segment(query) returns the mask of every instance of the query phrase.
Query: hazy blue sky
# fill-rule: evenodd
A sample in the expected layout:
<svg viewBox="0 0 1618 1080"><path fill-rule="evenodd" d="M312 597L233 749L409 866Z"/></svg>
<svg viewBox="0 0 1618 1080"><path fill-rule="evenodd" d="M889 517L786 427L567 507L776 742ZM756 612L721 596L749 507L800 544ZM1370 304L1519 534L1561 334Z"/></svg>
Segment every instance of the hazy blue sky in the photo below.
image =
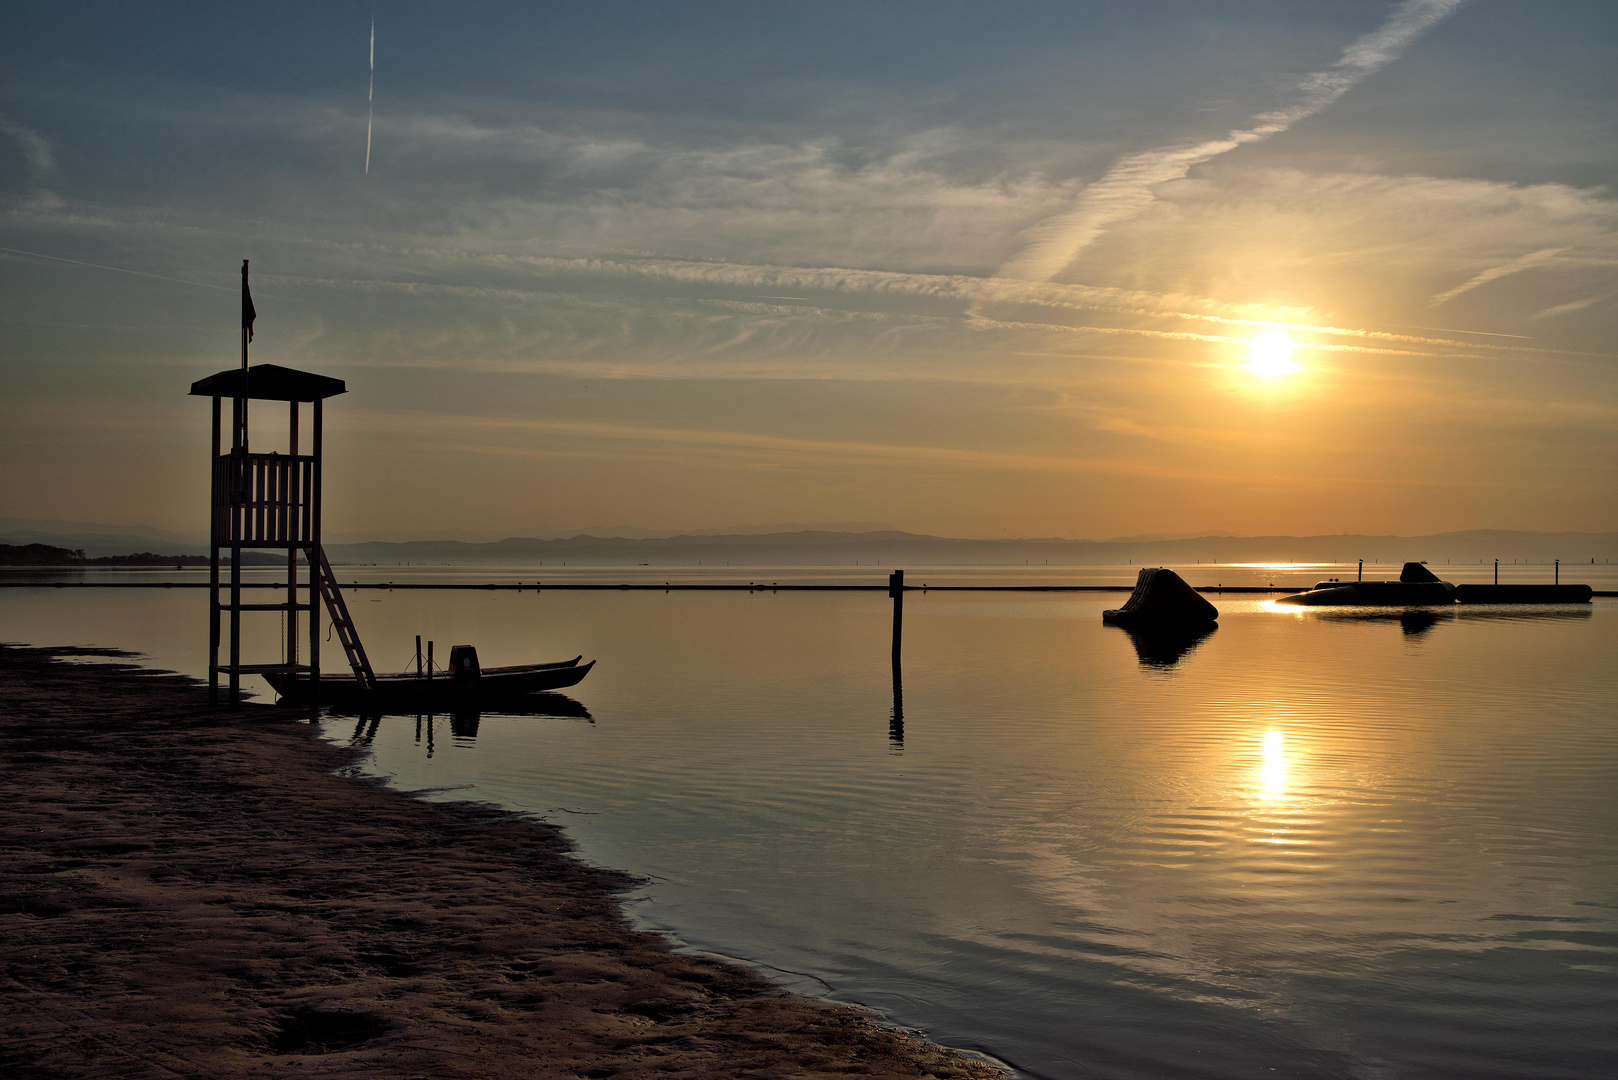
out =
<svg viewBox="0 0 1618 1080"><path fill-rule="evenodd" d="M237 363L235 285L241 258L251 258L259 316L253 358L346 378L351 393L330 403L329 529L378 535L516 533L590 523L690 529L736 523L869 520L951 535L1107 536L1151 531L1426 532L1468 527L1618 530L1618 203L1618 4L1572 0L1055 3L814 3L341 4L9 3L0 16L0 479L0 516L203 527L208 408L184 394L190 380ZM1268 368L1248 366L1254 337L1281 324L1295 348ZM375 116L366 168L368 49L375 14Z"/></svg>

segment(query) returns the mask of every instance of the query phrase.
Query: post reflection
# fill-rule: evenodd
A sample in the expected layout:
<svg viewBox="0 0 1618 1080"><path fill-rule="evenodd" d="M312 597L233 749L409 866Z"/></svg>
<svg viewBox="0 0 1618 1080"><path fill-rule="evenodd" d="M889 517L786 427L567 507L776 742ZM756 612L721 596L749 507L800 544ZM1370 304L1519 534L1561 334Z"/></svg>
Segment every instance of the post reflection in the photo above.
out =
<svg viewBox="0 0 1618 1080"><path fill-rule="evenodd" d="M368 745L375 738L381 718L380 714L370 715L361 714L357 719L356 727L351 740L352 745Z"/></svg>
<svg viewBox="0 0 1618 1080"><path fill-rule="evenodd" d="M434 753L434 716L430 714L424 715L418 714L416 718L416 733L415 740L418 746L423 743L423 733L425 724L425 756L430 759Z"/></svg>
<svg viewBox="0 0 1618 1080"><path fill-rule="evenodd" d="M889 726L889 753L902 754L904 747L904 727L902 677L900 665L895 661L892 670L892 682L893 698Z"/></svg>

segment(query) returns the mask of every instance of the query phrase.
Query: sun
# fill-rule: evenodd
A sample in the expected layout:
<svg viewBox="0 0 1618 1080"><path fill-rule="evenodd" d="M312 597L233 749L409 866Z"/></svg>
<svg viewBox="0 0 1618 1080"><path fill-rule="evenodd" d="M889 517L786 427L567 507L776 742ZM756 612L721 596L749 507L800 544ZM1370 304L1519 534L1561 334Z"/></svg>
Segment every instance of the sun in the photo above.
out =
<svg viewBox="0 0 1618 1080"><path fill-rule="evenodd" d="M1292 361L1294 344L1284 331L1276 329L1270 329L1262 332L1253 339L1247 363L1242 367L1258 376L1267 379L1278 379L1302 370L1301 366Z"/></svg>

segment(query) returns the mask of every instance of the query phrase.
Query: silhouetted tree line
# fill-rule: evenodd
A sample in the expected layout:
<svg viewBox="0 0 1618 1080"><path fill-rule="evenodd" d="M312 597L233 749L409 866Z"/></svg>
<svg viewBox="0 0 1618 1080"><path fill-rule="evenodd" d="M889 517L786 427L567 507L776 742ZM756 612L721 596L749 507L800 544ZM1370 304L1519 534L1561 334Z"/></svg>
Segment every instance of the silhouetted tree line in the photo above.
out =
<svg viewBox="0 0 1618 1080"><path fill-rule="evenodd" d="M149 552L88 558L83 549L69 549L51 545L34 543L25 545L0 544L0 565L17 567L22 566L207 566L210 560L204 555L163 555ZM285 558L261 553L244 553L242 565L282 565Z"/></svg>

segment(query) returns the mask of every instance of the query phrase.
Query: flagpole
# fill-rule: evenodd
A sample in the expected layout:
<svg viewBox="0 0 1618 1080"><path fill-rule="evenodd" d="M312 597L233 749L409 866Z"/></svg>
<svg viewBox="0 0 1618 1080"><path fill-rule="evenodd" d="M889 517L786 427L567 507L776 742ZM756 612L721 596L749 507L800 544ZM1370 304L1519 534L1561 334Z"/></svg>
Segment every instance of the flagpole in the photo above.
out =
<svg viewBox="0 0 1618 1080"><path fill-rule="evenodd" d="M253 309L249 288L249 261L244 258L241 269L242 285L241 367L243 375L243 383L238 441L238 448L244 453L248 449L249 342L251 337L252 314Z"/></svg>

